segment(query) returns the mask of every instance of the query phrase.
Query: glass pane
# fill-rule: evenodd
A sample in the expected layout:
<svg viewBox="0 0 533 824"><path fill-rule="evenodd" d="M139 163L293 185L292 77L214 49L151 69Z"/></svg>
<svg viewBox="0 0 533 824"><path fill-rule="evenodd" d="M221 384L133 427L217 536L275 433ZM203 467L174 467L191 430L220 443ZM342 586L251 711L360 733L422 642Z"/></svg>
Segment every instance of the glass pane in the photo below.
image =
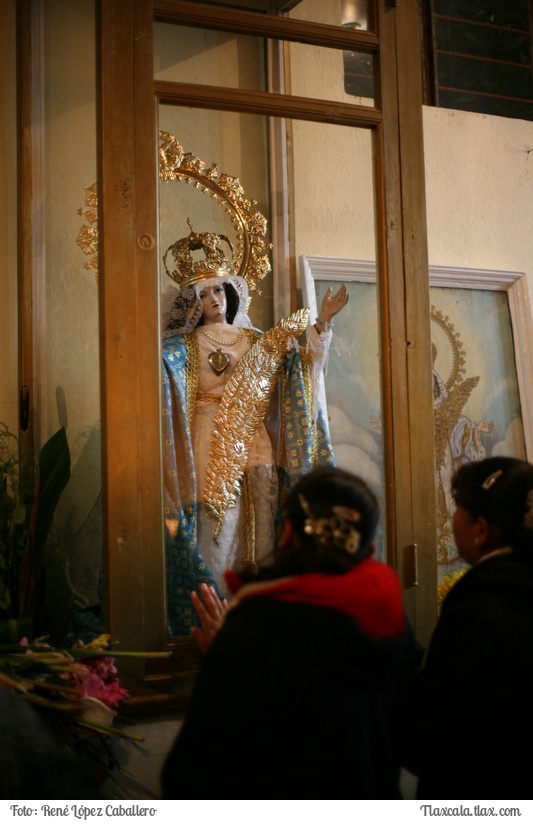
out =
<svg viewBox="0 0 533 824"><path fill-rule="evenodd" d="M442 107L480 113L525 120L533 120L533 102L505 99L492 95L487 96L480 93L438 88L438 104Z"/></svg>
<svg viewBox="0 0 533 824"><path fill-rule="evenodd" d="M36 294L35 318L41 326L38 338L41 343L39 371L42 432L43 442L64 425L71 454L71 477L59 502L48 546L47 565L48 598L53 638L60 640L69 632L83 639L90 630L101 631L102 539L101 500L98 282L95 257L96 137L94 4L85 0L51 0L43 5L44 20L45 148L44 251L42 296Z"/></svg>
<svg viewBox="0 0 533 824"><path fill-rule="evenodd" d="M169 633L173 636L189 635L194 616L190 595L203 581L226 593L224 570L241 564L246 557L258 561L273 544L273 510L278 496L272 491L277 484L268 436L261 421L258 446L252 452L246 483L241 485L226 461L215 465L214 485L209 486L212 448L221 442L213 416L222 408L221 394L229 375L253 341L253 327L266 330L272 326L272 277L269 273L260 283L261 296L254 295L248 313L240 311L223 342L218 344L197 331L200 310L196 292L182 288L184 269L177 257L180 244L190 233L220 235L220 247L229 267L241 258L246 242L236 224L250 202L252 212L269 215L266 119L262 117L162 106L158 114L163 153L170 170L160 185L160 242L163 348L163 455L165 539ZM204 502L218 501L222 493L224 510L219 537L214 534L220 521L209 514ZM224 483L237 483L242 494L236 496L235 505L225 508L228 500L217 484L218 478ZM244 281L233 278L229 285L237 302ZM226 409L220 432L230 432L232 418ZM220 366L213 360L218 349L228 361ZM206 259L202 248L192 251L194 261ZM254 394L253 386L238 391L246 400ZM248 443L247 434L239 430L238 444ZM232 205L241 203L239 186L243 187L243 211ZM255 512L258 529L253 528L250 512ZM268 251L269 233L263 239Z"/></svg>
<svg viewBox="0 0 533 824"><path fill-rule="evenodd" d="M259 91L267 91L265 43L263 39L156 22L154 26L154 75L156 80L210 85ZM351 52L290 42L286 44L291 57L287 62L286 92L298 96L373 106L373 78L372 57L368 55L357 55Z"/></svg>
<svg viewBox="0 0 533 824"><path fill-rule="evenodd" d="M531 38L529 12L529 3L525 0L504 7L495 0L468 3L463 0L431 0L432 26L437 102L440 106L524 119L533 118L533 84L531 70Z"/></svg>
<svg viewBox="0 0 533 824"><path fill-rule="evenodd" d="M335 327L335 337L331 347L325 379L329 427L337 465L364 478L378 499L381 511L381 516L376 537L376 557L383 561L386 556L383 514L384 510L379 359L376 292L375 284L345 278L348 282L349 304ZM315 281L318 306L328 288L333 285L331 280L319 278ZM354 335L354 329L360 330L360 334Z"/></svg>
<svg viewBox="0 0 533 824"><path fill-rule="evenodd" d="M245 462L235 475L227 444L236 440L230 388L255 338L242 313L234 319L231 339L222 324L219 339L212 339L212 326L199 327L194 293L186 307L176 289L198 261L209 257L209 244L195 236L209 231L220 236L218 246L229 261L244 248L235 225L236 202L268 219L266 232L258 216L254 222L260 261L265 254L274 271L261 281L262 298L254 294L248 315L253 326L265 332L281 318L274 316L273 297L285 297L288 315L292 309L287 294L295 287L295 308L321 301L328 284L317 278L301 297L299 272L290 268L304 256L320 255L337 260L363 253L375 259L372 145L370 131L303 122L286 123L293 171L290 250L269 246L273 239L267 146L278 125L262 117L161 106L158 125L170 166L160 183L160 242L163 344L163 459L169 624L171 635L189 634L194 615L189 594L202 580L224 589L224 569L267 560L273 552L275 528L285 487L311 468L313 459L330 464L332 447L339 465L362 474L382 501L382 482L379 423L379 360L377 350L377 312L375 290L367 284L349 283L350 301L337 317L329 355L325 403L308 358L291 349L292 380L284 381L289 357L284 344L270 384L262 386L268 400L252 433L245 427L240 442L247 451ZM219 505L220 481L236 493L224 513L218 541L213 538L219 521L209 515L205 505ZM311 329L320 310L315 307L302 324L301 346L309 339L311 361L320 359L316 330ZM251 368L243 373L235 395L248 411L255 391ZM346 162L325 168L320 159L329 156L332 143ZM189 266L180 254L187 248L193 258ZM263 366L259 380L268 382L269 371ZM350 278L341 276L334 290ZM281 190L281 182L273 181L274 191ZM384 552L381 526L379 553ZM194 248L180 242L188 237Z"/></svg>
<svg viewBox="0 0 533 824"><path fill-rule="evenodd" d="M379 499L382 515L384 510L380 414L380 387L377 298L375 284L364 281L354 269L354 259L376 260L375 242L372 146L372 134L367 130L304 122L292 122L292 132L295 155L294 192L296 258L309 260L315 284L318 312L326 289L330 286L335 289L343 282L347 283L350 297L348 304L336 320L325 375L325 386L330 433L337 465L362 476ZM377 539L377 556L385 558L383 518L381 518ZM321 159L330 156L332 145L342 162L327 164L327 173L322 173Z"/></svg>
<svg viewBox="0 0 533 824"><path fill-rule="evenodd" d="M301 121L292 121L289 130L294 149L294 196L295 252L298 259L300 255L317 255L339 259L363 258L375 260L375 243L372 144L372 134L370 130Z"/></svg>
<svg viewBox="0 0 533 824"><path fill-rule="evenodd" d="M528 0L513 0L513 3L502 4L500 0L432 0L435 14L457 18L466 21L474 21L510 29L527 29L529 25L529 5Z"/></svg>
<svg viewBox="0 0 533 824"><path fill-rule="evenodd" d="M372 55L333 49L329 49L298 43L291 43L289 68L290 88L292 94L305 97L315 97L325 100L331 100L353 104L374 106L373 71L373 59Z"/></svg>
<svg viewBox="0 0 533 824"><path fill-rule="evenodd" d="M373 57L369 54L351 51L343 51L333 55L332 50L322 49L301 44L291 44L291 89L294 94L319 97L325 99L343 100L361 105L374 105ZM373 31L372 19L373 5L365 0L339 0L329 3L303 1L291 11L289 16L314 22L326 23L360 31Z"/></svg>
<svg viewBox="0 0 533 824"><path fill-rule="evenodd" d="M264 41L259 38L163 23L154 23L154 76L157 80L241 88L252 90L264 90Z"/></svg>
<svg viewBox="0 0 533 824"><path fill-rule="evenodd" d="M268 182L267 139L267 119L253 115L166 106L159 106L159 131L175 137L185 152L193 155L205 164L204 172L214 164L219 166L217 174L226 174L239 179L247 197L257 201L257 210L267 217L270 211ZM162 286L169 283L162 260L163 253L177 240L190 234L187 219L191 220L195 230L201 232L210 231L209 226L215 226L216 232L230 236L231 221L221 201L184 182L165 182L160 186L160 233ZM250 308L250 316L254 325L264 330L273 324L272 306L273 288L271 274L267 274L260 287L261 294L254 296ZM265 242L269 243L271 235L267 234Z"/></svg>

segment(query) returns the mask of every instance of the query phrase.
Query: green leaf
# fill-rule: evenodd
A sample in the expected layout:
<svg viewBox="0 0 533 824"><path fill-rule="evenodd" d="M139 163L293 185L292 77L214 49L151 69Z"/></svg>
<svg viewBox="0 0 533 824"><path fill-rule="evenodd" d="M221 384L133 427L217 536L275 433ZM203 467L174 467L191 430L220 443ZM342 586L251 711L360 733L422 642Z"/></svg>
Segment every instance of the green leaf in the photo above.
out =
<svg viewBox="0 0 533 824"><path fill-rule="evenodd" d="M40 450L38 465L38 474L36 490L32 511L27 554L22 563L20 596L21 616L34 619L42 618L44 589L43 584L44 549L56 506L70 476L70 454L65 429L61 429L47 441ZM39 627L35 626L35 631L39 632Z"/></svg>
<svg viewBox="0 0 533 824"><path fill-rule="evenodd" d="M13 519L14 523L20 525L24 523L26 519L26 507L21 503L17 503L14 509L13 514Z"/></svg>
<svg viewBox="0 0 533 824"><path fill-rule="evenodd" d="M11 599L9 591L5 586L2 580L0 580L0 608L4 610L8 609L11 603Z"/></svg>

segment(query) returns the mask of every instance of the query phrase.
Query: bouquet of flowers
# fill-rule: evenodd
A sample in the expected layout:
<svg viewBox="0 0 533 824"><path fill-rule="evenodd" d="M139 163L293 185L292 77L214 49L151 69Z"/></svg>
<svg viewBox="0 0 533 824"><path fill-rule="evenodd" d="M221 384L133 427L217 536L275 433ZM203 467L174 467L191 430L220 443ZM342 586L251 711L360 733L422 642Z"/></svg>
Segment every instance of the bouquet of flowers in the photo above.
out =
<svg viewBox="0 0 533 824"><path fill-rule="evenodd" d="M117 720L117 709L129 696L127 690L121 686L115 660L116 657L167 657L172 653L162 652L151 653L139 652L111 651L109 635L102 635L86 645L78 641L70 650L47 646L46 639L38 639L30 644L25 637L18 645L0 645L0 688L9 688L37 708L40 714L44 716L57 738L84 760L92 762L93 773L101 779L112 775L116 762L111 751L105 742L110 737L142 742L143 738L113 723Z"/></svg>

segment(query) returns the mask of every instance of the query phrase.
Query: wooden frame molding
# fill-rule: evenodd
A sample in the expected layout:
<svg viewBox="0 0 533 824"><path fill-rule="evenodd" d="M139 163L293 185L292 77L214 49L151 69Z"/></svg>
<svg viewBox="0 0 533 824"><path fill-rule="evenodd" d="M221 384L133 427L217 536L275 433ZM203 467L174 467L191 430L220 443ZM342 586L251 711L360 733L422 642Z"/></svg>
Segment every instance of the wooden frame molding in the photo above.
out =
<svg viewBox="0 0 533 824"><path fill-rule="evenodd" d="M155 81L154 86L156 94L161 104L199 107L209 109L229 110L270 116L289 117L304 120L314 120L341 125L357 125L361 127L372 128L381 122L382 116L379 110L369 107L318 99L284 95L271 92L252 91L230 88L163 81Z"/></svg>
<svg viewBox="0 0 533 824"><path fill-rule="evenodd" d="M98 179L101 188L99 249L103 459L104 545L106 549L107 621L109 632L122 648L149 650L164 648L166 640L162 499L160 420L160 395L159 302L157 244L158 227L157 186L158 179L155 104L152 81L153 65L151 29L152 23L151 4L143 0L101 0L99 8L100 64L100 145Z"/></svg>
<svg viewBox="0 0 533 824"><path fill-rule="evenodd" d="M46 308L45 291L45 252L43 219L44 185L44 106L42 54L42 0L20 0L17 4L18 126L19 157L18 162L19 192L18 215L18 280L19 302L19 392L24 385L30 390L28 427L24 435L26 449L39 448L44 442L45 375Z"/></svg>
<svg viewBox="0 0 533 824"><path fill-rule="evenodd" d="M364 31L305 21L296 19L236 10L183 0L153 0L154 21L227 31L254 36L277 38L289 41L376 54L379 50L379 38L372 31Z"/></svg>

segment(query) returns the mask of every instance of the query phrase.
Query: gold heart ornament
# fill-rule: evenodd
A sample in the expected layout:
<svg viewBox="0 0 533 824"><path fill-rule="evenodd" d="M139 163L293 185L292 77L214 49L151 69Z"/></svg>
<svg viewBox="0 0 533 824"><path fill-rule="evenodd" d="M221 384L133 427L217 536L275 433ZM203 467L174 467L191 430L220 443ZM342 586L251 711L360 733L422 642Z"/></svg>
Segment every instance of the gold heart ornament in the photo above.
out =
<svg viewBox="0 0 533 824"><path fill-rule="evenodd" d="M220 348L215 351L209 354L207 359L210 367L216 373L214 374L220 375L228 366L230 362L230 358L228 354L224 352Z"/></svg>

